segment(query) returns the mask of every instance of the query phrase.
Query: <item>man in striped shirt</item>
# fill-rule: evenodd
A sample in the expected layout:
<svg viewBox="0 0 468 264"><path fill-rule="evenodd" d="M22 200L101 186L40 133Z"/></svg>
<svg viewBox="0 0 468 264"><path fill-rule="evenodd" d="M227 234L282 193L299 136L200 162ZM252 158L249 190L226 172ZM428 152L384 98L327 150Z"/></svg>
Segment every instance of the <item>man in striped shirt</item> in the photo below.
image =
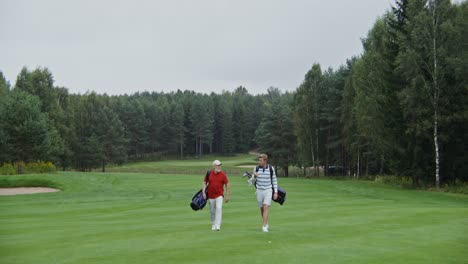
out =
<svg viewBox="0 0 468 264"><path fill-rule="evenodd" d="M261 154L259 157L259 164L254 170L254 174L256 178L257 198L258 203L263 221L262 232L269 232L268 218L269 212L269 208L271 204L272 198L275 200L277 199L278 191L278 187L276 174L274 169L268 162L268 156L265 154ZM274 194L272 193L274 190Z"/></svg>

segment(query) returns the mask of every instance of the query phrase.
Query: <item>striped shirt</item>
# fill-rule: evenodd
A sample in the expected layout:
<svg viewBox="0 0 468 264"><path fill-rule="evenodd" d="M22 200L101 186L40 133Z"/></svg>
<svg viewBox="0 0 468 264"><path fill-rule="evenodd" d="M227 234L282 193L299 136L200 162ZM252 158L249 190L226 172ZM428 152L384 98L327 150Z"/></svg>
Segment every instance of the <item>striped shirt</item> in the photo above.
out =
<svg viewBox="0 0 468 264"><path fill-rule="evenodd" d="M259 167L258 174L256 181L256 185L257 189L263 190L272 189L272 181L273 183L273 188L276 193L278 190L277 178L276 175L275 170L273 166L272 167L273 174L272 175L272 179L271 179L269 166L272 166L268 164L265 168L261 167ZM256 167L253 172L255 173L256 171Z"/></svg>

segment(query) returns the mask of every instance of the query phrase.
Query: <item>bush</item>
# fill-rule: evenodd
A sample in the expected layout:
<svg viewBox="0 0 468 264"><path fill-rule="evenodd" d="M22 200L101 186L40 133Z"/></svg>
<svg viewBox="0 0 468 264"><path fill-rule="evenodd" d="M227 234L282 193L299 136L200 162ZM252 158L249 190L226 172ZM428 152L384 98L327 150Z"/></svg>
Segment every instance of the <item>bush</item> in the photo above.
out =
<svg viewBox="0 0 468 264"><path fill-rule="evenodd" d="M41 164L40 173L54 173L56 172L56 168L52 162L46 162Z"/></svg>
<svg viewBox="0 0 468 264"><path fill-rule="evenodd" d="M16 171L17 169L17 174L21 174L26 173L26 166L25 162L21 161L19 162L17 162L13 163L13 165L15 169Z"/></svg>
<svg viewBox="0 0 468 264"><path fill-rule="evenodd" d="M13 175L17 173L15 167L10 163L4 163L3 166L0 166L0 175Z"/></svg>
<svg viewBox="0 0 468 264"><path fill-rule="evenodd" d="M36 162L32 162L30 163L29 163L24 167L23 172L24 174L35 173L40 173L40 164Z"/></svg>
<svg viewBox="0 0 468 264"><path fill-rule="evenodd" d="M411 188L412 184L411 178L406 176L385 175L384 175L377 175L374 181L376 182L398 187Z"/></svg>
<svg viewBox="0 0 468 264"><path fill-rule="evenodd" d="M467 182L463 182L457 179L454 183L448 184L444 186L443 190L447 192L458 193L464 194L468 194L468 184Z"/></svg>
<svg viewBox="0 0 468 264"><path fill-rule="evenodd" d="M13 164L9 163L4 163L3 166L0 166L0 175L12 175L17 174L17 171L19 165L21 174L29 174L50 173L54 173L56 172L56 168L52 162L33 162L27 163L27 164L21 161L22 162L17 162Z"/></svg>

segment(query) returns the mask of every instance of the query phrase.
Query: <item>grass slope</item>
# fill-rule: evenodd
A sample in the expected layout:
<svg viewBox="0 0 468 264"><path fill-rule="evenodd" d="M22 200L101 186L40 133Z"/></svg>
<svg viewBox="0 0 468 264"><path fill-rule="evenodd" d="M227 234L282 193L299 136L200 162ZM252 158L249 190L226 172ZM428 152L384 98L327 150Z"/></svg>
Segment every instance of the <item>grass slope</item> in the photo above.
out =
<svg viewBox="0 0 468 264"><path fill-rule="evenodd" d="M243 154L245 155L225 156L206 155L199 159L177 160L169 160L154 162L139 162L131 163L121 166L111 166L106 169L109 172L126 172L149 173L179 174L198 174L203 173L212 166L213 160L218 159L223 163L223 169L229 173L234 174L238 174L247 169L236 167L243 165L250 165L255 166L257 159L255 155L251 155Z"/></svg>
<svg viewBox="0 0 468 264"><path fill-rule="evenodd" d="M68 173L51 175L7 176L8 181L32 178L55 182L64 191L57 193L0 197L0 263L224 263L453 263L465 263L468 258L468 239L467 235L468 219L468 196L396 189L368 182L295 179L279 179L280 185L288 190L288 200L283 207L274 204L271 211L270 233L262 233L259 213L254 196L254 189L248 187L244 179L237 175L230 175L232 187L231 202L224 206L223 223L221 232L211 232L208 209L194 213L188 206L193 193L200 188L202 175L158 175L147 173Z"/></svg>

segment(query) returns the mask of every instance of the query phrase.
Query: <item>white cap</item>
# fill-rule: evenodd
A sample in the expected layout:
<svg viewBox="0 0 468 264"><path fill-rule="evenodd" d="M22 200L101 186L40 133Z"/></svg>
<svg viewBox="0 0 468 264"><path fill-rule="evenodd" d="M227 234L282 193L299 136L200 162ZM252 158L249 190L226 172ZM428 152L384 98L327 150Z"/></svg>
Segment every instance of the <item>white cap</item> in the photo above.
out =
<svg viewBox="0 0 468 264"><path fill-rule="evenodd" d="M213 162L214 167L215 165L218 166L222 164L219 160L216 160L214 161Z"/></svg>

